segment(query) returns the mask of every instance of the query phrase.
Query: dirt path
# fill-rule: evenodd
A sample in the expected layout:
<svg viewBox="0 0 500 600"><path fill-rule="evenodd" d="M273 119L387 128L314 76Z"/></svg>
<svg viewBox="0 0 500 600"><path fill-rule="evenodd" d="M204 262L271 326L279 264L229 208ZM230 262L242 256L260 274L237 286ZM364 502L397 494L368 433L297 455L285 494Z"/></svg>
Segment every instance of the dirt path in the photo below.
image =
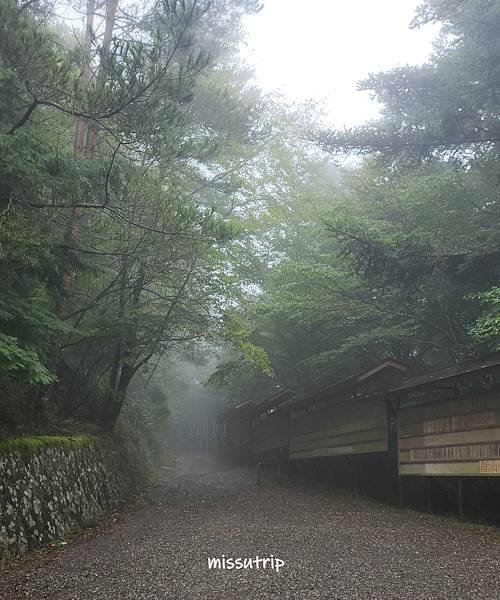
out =
<svg viewBox="0 0 500 600"><path fill-rule="evenodd" d="M40 565L26 564L0 582L0 599L5 600L35 599L68 600L187 600L276 599L373 600L408 599L497 600L500 596L499 574L500 540L494 531L395 508L330 491L265 480L262 486L255 486L255 472L249 469L218 464L207 456L185 455L179 459L133 508L129 508L122 516L120 524L93 537L71 543L60 553ZM208 570L207 558L228 557L276 557L286 562L278 573L266 562L267 568L232 570Z"/></svg>

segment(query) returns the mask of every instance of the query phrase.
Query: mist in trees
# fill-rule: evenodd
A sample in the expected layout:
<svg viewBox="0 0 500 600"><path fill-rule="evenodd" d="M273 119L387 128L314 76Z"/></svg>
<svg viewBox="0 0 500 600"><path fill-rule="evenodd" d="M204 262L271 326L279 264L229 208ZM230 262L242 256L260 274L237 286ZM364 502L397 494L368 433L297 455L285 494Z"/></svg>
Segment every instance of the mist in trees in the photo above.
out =
<svg viewBox="0 0 500 600"><path fill-rule="evenodd" d="M259 294L249 295L231 316L250 343L265 351L256 362L252 353L237 352L220 365L212 379L215 384L229 387L236 396L261 397L279 385L308 393L387 357L403 361L415 372L456 362L499 348L499 282L498 141L498 36L500 32L500 3L492 1L467 2L436 0L422 3L411 26L419 28L432 21L442 27L429 62L369 76L359 87L370 91L382 106L380 118L355 129L338 131L314 123L310 117L292 119L297 129L289 135L278 134L278 144L268 144L268 150L275 153L269 162L275 166L262 194L264 199L254 246L256 255L264 256L258 278ZM347 155L355 158L355 167L339 168Z"/></svg>
<svg viewBox="0 0 500 600"><path fill-rule="evenodd" d="M0 388L1 431L91 426L112 429L121 417L146 435L164 433L171 409L180 403L193 376L182 360L195 354L203 369L208 397L255 399L282 386L306 391L319 387L383 358L403 359L414 371L458 361L498 348L500 327L498 171L499 0L429 0L421 5L411 26L422 27L431 20L442 27L429 62L369 76L360 86L371 91L382 106L381 118L349 131L332 131L316 105L289 106L281 98L261 92L238 54L244 15L260 10L252 0L165 0L135 4L124 0L36 2L3 1L0 6ZM340 166L347 153L356 158L349 167Z"/></svg>

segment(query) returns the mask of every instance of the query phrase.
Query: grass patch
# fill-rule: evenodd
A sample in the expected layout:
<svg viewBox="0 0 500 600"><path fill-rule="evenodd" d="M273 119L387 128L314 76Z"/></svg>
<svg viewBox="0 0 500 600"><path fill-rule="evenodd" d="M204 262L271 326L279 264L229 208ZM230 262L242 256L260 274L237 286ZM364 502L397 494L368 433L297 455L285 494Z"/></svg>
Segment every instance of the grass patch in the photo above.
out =
<svg viewBox="0 0 500 600"><path fill-rule="evenodd" d="M82 447L88 445L97 440L97 437L85 434L72 436L58 436L54 435L40 436L28 436L14 437L0 440L0 454L4 454L17 451L30 454L34 454L47 447L65 447L69 448Z"/></svg>

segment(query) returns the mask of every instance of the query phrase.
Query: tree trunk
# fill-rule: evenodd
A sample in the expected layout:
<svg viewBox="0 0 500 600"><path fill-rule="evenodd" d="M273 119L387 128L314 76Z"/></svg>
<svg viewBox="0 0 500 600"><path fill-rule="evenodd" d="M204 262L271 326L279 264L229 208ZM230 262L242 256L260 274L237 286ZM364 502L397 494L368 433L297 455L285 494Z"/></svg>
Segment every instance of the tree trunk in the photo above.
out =
<svg viewBox="0 0 500 600"><path fill-rule="evenodd" d="M83 48L86 55L86 59L82 67L81 76L85 82L89 82L92 76L89 59L89 57L92 46L94 20L95 12L95 0L87 0L86 27ZM77 153L82 152L85 146L85 137L86 123L81 118L77 117L76 122L74 144L74 152Z"/></svg>
<svg viewBox="0 0 500 600"><path fill-rule="evenodd" d="M103 38L102 49L103 55L109 51L116 19L116 13L118 2L118 0L107 0L106 9L106 14L105 29ZM97 140L95 127L89 124L88 128L87 139L85 149L85 156L90 159L94 156ZM103 83L102 76L102 71L99 70L98 78L96 87L98 91L102 88Z"/></svg>
<svg viewBox="0 0 500 600"><path fill-rule="evenodd" d="M124 404L128 387L138 368L130 360L131 348L133 348L136 337L136 332L134 327L128 327L127 336L125 342L119 340L116 345L115 354L110 376L110 386L106 398L101 421L105 429L109 429L113 428ZM132 308L136 309L139 305L141 293L144 285L145 277L145 270L143 265L140 265L135 285L132 294ZM123 293L127 280L128 270L125 265L125 259L123 259L122 288ZM121 296L120 302L119 317L123 318L125 311L125 297Z"/></svg>
<svg viewBox="0 0 500 600"><path fill-rule="evenodd" d="M92 72L90 58L94 36L94 24L96 9L96 0L87 0L85 32L83 43L83 48L85 56L81 71L81 78L88 84L92 78ZM77 117L75 124L74 149L75 154L83 154L87 158L92 158L95 152L96 142L95 128L82 119ZM55 305L55 313L63 321L68 315L68 294L71 289L74 277L74 268L66 258L62 266L61 291ZM54 385L39 386L35 397L34 408L37 421L41 422L45 420L44 415L54 389ZM108 51L111 43L114 26L118 0L107 0L105 29L102 47L104 51ZM65 238L70 244L79 241L81 237L82 213L81 208L74 207L71 213ZM57 374L60 370L60 365L62 354L60 340L52 339L49 355L49 369Z"/></svg>

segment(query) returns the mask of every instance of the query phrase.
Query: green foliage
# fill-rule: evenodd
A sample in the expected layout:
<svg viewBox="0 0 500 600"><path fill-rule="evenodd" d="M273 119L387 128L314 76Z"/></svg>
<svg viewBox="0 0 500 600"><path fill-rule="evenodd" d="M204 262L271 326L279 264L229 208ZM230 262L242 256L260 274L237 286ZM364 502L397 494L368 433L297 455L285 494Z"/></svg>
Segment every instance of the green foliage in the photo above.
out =
<svg viewBox="0 0 500 600"><path fill-rule="evenodd" d="M33 454L38 453L43 448L56 446L75 447L86 446L95 442L97 438L93 436L86 435L68 436L52 436L34 436L12 437L0 440L0 454L5 454L11 452L20 452L28 454Z"/></svg>
<svg viewBox="0 0 500 600"><path fill-rule="evenodd" d="M20 375L23 381L30 384L47 384L54 381L54 377L41 362L40 358L35 349L30 347L21 347L17 338L0 333L0 377L15 377Z"/></svg>
<svg viewBox="0 0 500 600"><path fill-rule="evenodd" d="M471 330L472 337L479 342L485 343L494 350L500 350L500 287L495 287L485 292L479 294L478 297L484 308L484 312Z"/></svg>
<svg viewBox="0 0 500 600"><path fill-rule="evenodd" d="M433 21L442 26L440 39L430 60L422 66L407 66L371 76L360 84L360 89L370 91L383 107L383 118L350 131L324 131L318 137L327 150L338 151L353 150L369 155L376 154L393 164L406 168L438 159L460 165L482 160L486 152L497 155L500 130L498 122L498 101L495 90L500 82L500 50L497 45L500 4L497 0L476 0L470 3L459 0L425 0L419 9L414 26Z"/></svg>
<svg viewBox="0 0 500 600"><path fill-rule="evenodd" d="M386 357L406 361L418 369L458 360L498 344L499 318L498 106L495 89L500 81L497 36L500 1L427 0L418 11L415 27L432 20L442 23L442 34L429 63L371 76L360 87L371 90L383 107L381 119L349 132L325 131L318 126L320 116L313 106L286 107L274 98L263 98L235 58L242 14L260 8L254 0L218 0L196 3L173 0L155 3L147 18L126 16L126 34L74 45L63 20L9 0L0 5L0 296L0 380L29 388L18 403L29 422L50 414L59 419L92 420L111 428L125 403L124 417L138 430L158 438L168 423L172 399L167 382L149 378L148 365L163 356L198 345L213 344L221 358L209 382L240 398L257 398L281 385L309 391ZM365 159L349 171L337 168L324 150L333 153L353 150Z"/></svg>
<svg viewBox="0 0 500 600"><path fill-rule="evenodd" d="M240 301L252 344L263 348L279 384L308 392L386 358L401 360L418 370L457 361L498 346L498 283L500 276L498 189L498 101L493 90L500 77L497 40L500 6L498 1L427 0L418 11L414 26L433 20L442 24L442 34L427 65L409 66L369 77L360 87L371 91L382 106L382 118L350 131L329 131L316 125L311 117L299 133L301 118L291 127L282 111L276 111L272 119L280 133L272 132L254 180L252 214L248 216L250 234L244 248L255 255L243 272L255 274ZM239 368L239 362L232 360L220 366L215 378L226 382L228 393L240 398L242 386L250 386L255 373ZM367 157L354 168L341 172L303 139L317 140L325 151L343 156L348 152ZM268 384L248 393L254 400L273 387Z"/></svg>
<svg viewBox="0 0 500 600"><path fill-rule="evenodd" d="M210 339L218 328L226 285L227 252L240 229L233 214L241 181L237 170L256 153L258 94L246 86L250 74L238 74L231 65L232 38L242 15L259 7L251 0L219 0L213 2L157 2L147 16L127 17L126 36L112 35L108 42L94 35L87 45L70 40L62 12L55 18L43 5L20 7L15 0L8 0L0 6L0 186L0 276L0 377L10 391L12 382L28 386L28 393L18 393L25 420L42 421L50 415L57 419L93 420L112 427L127 395L128 386L155 356L197 340ZM144 422L164 424L160 414L168 414L158 395L145 394ZM94 29L104 23L94 14Z"/></svg>
<svg viewBox="0 0 500 600"><path fill-rule="evenodd" d="M169 399L162 386L155 383L148 385L136 381L132 384L128 395L128 399L121 417L122 421L128 425L129 429L134 431L151 445L155 451L160 452L165 447L166 435L170 422L170 418L171 412L169 406Z"/></svg>

